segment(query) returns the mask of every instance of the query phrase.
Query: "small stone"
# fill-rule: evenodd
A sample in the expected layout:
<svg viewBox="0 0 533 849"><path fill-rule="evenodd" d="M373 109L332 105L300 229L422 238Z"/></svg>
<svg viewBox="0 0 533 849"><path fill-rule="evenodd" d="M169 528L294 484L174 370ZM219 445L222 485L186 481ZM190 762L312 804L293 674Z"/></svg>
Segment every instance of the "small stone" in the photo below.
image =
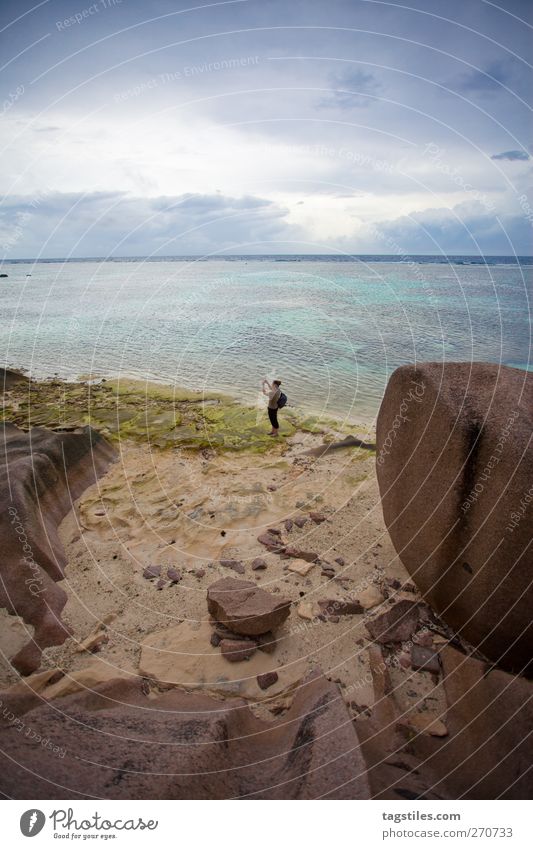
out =
<svg viewBox="0 0 533 849"><path fill-rule="evenodd" d="M321 513L312 511L309 515L312 520L315 524L320 524L326 521L326 516Z"/></svg>
<svg viewBox="0 0 533 849"><path fill-rule="evenodd" d="M161 566L157 564L152 564L145 568L143 573L143 577L147 579L152 579L158 577L160 577L161 573Z"/></svg>
<svg viewBox="0 0 533 849"><path fill-rule="evenodd" d="M314 567L314 563L303 560L297 560L290 563L288 567L288 571L299 574L300 576L305 577L310 571Z"/></svg>
<svg viewBox="0 0 533 849"><path fill-rule="evenodd" d="M441 670L440 663L439 654L428 648L414 644L412 645L411 652L411 667L415 670L427 671L433 673L439 674Z"/></svg>
<svg viewBox="0 0 533 849"><path fill-rule="evenodd" d="M257 676L257 682L262 691L267 689L278 681L278 675L276 671L271 671Z"/></svg>
<svg viewBox="0 0 533 849"><path fill-rule="evenodd" d="M336 624L337 623L340 621L340 617L336 615L332 615L334 616L329 616L329 621Z"/></svg>
<svg viewBox="0 0 533 849"><path fill-rule="evenodd" d="M210 638L210 642L213 647L217 647L220 645L221 639L220 635L216 632L213 632Z"/></svg>
<svg viewBox="0 0 533 849"><path fill-rule="evenodd" d="M197 569L195 572L196 577L200 579L204 577L206 573L204 569Z"/></svg>
<svg viewBox="0 0 533 849"><path fill-rule="evenodd" d="M246 640L230 640L224 639L220 641L220 646L221 652L225 659L231 662L238 662L248 660L255 652L257 648L257 644L255 642Z"/></svg>
<svg viewBox="0 0 533 849"><path fill-rule="evenodd" d="M167 576L170 581L174 584L180 582L182 577L180 572L173 567L169 567L167 570Z"/></svg>
<svg viewBox="0 0 533 849"><path fill-rule="evenodd" d="M158 590L162 590L165 586L166 585L166 581L164 579L160 578L157 583L156 585L156 589Z"/></svg>
<svg viewBox="0 0 533 849"><path fill-rule="evenodd" d="M303 516L299 516L294 519L294 524L299 528L303 528L307 521L307 517Z"/></svg>
<svg viewBox="0 0 533 849"><path fill-rule="evenodd" d="M312 603L307 601L301 601L297 608L297 614L302 618L307 620L312 621L315 615L314 607Z"/></svg>
<svg viewBox="0 0 533 849"><path fill-rule="evenodd" d="M335 559L335 563L342 567L345 565L345 560L341 557L339 557Z"/></svg>
<svg viewBox="0 0 533 849"><path fill-rule="evenodd" d="M252 570L256 571L259 570L263 570L267 568L267 564L265 560L262 558L256 558L252 561L251 566Z"/></svg>
<svg viewBox="0 0 533 849"><path fill-rule="evenodd" d="M272 534L268 533L263 533L258 536L257 540L269 550L275 553L279 553L283 551L284 547L281 539Z"/></svg>
<svg viewBox="0 0 533 849"><path fill-rule="evenodd" d="M316 553L304 551L293 546L286 546L284 552L286 556L307 561L313 563L318 560L318 556Z"/></svg>
<svg viewBox="0 0 533 849"><path fill-rule="evenodd" d="M318 602L320 609L325 616L331 618L330 616L362 614L364 610L357 600L352 601L348 600L331 600L322 600Z"/></svg>
<svg viewBox="0 0 533 849"><path fill-rule="evenodd" d="M362 607L366 610L370 609L384 602L384 597L377 587L370 585L367 589L363 590L358 596L358 599Z"/></svg>
<svg viewBox="0 0 533 849"><path fill-rule="evenodd" d="M409 640L418 627L420 614L418 603L407 599L402 599L389 606L379 615L365 623L367 629L371 637L376 641L383 644L389 642L403 642Z"/></svg>
<svg viewBox="0 0 533 849"><path fill-rule="evenodd" d="M268 528L267 531L267 533L275 535L281 537L281 530L276 528Z"/></svg>
<svg viewBox="0 0 533 849"><path fill-rule="evenodd" d="M293 526L293 522L291 519L287 519L286 521L285 519L284 526L286 531L289 532L292 530Z"/></svg>
<svg viewBox="0 0 533 849"><path fill-rule="evenodd" d="M220 559L220 565L226 568L230 568L231 569L239 574L245 574L245 568L243 563L234 559Z"/></svg>

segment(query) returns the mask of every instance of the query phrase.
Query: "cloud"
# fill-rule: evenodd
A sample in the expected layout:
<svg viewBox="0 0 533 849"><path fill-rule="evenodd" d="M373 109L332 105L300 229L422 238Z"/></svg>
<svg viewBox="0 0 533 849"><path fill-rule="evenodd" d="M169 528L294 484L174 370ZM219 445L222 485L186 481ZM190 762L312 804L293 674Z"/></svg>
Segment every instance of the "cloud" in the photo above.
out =
<svg viewBox="0 0 533 849"><path fill-rule="evenodd" d="M460 76L457 82L456 87L465 92L493 92L501 89L501 85L508 84L511 80L512 74L508 68L506 63L502 61L496 61L488 63L485 69L473 69Z"/></svg>
<svg viewBox="0 0 533 849"><path fill-rule="evenodd" d="M121 256L200 254L235 248L240 251L249 243L262 245L265 253L272 241L289 239L293 233L286 220L287 210L275 202L255 196L229 197L219 193L207 195L189 193L178 196L143 198L130 196L123 192L63 193L54 192L31 197L12 197L0 207L0 250L7 258Z"/></svg>
<svg viewBox="0 0 533 849"><path fill-rule="evenodd" d="M372 73L356 69L348 69L342 73L331 75L331 93L319 103L320 106L330 108L339 108L343 110L348 110L354 108L366 108L372 103L372 99L382 90L382 85Z"/></svg>
<svg viewBox="0 0 533 849"><path fill-rule="evenodd" d="M456 205L452 208L428 208L393 220L377 222L374 229L381 242L381 250L385 253L414 254L465 254L508 255L515 252L519 255L531 254L531 226L524 217L508 214L495 215L488 212L480 201L468 201Z"/></svg>
<svg viewBox="0 0 533 849"><path fill-rule="evenodd" d="M521 161L526 161L530 159L530 156L527 152L518 150L511 150L509 151L505 151L491 156L491 159L496 160Z"/></svg>

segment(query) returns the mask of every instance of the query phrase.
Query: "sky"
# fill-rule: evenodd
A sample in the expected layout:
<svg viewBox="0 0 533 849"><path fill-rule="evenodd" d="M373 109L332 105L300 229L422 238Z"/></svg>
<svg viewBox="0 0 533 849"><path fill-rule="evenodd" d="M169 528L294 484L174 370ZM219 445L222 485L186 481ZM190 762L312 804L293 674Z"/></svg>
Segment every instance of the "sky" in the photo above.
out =
<svg viewBox="0 0 533 849"><path fill-rule="evenodd" d="M0 255L5 259L24 258L296 253L533 255L532 123L533 3L529 0L405 0L231 0L213 3L127 0L42 0L38 3L4 0L0 6L0 119Z"/></svg>

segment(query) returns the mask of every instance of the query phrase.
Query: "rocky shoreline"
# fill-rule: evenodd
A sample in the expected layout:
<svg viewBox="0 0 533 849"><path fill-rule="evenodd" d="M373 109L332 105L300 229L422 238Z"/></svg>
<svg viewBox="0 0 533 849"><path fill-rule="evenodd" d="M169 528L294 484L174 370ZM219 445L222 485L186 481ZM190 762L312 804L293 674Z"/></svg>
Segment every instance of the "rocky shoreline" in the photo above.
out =
<svg viewBox="0 0 533 849"><path fill-rule="evenodd" d="M477 364L425 365L397 370L391 379L378 418L377 439L364 430L346 441L346 433L316 419L285 421L284 439L273 444L256 412L219 397L192 396L159 387L154 393L138 385L35 383L14 372L3 373L3 546L1 746L14 766L0 781L2 793L17 798L488 798L526 798L531 794L529 729L531 724L531 530L526 518L499 542L506 519L531 473L532 387L526 372ZM497 540L497 558L486 556ZM483 489L470 499L483 474Z"/></svg>

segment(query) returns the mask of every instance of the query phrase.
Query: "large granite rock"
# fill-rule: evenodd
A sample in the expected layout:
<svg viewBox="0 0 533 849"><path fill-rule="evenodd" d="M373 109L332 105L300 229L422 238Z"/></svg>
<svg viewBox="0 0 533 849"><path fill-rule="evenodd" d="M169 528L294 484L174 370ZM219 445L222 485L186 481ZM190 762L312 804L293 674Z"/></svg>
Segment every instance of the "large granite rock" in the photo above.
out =
<svg viewBox="0 0 533 849"><path fill-rule="evenodd" d="M29 674L39 667L42 648L63 643L68 635L68 629L61 619L61 612L67 600L66 592L56 583L64 577L65 555L57 533L57 526L70 509L74 500L103 472L114 457L114 451L105 440L88 426L75 432L52 432L40 427L25 432L6 421L0 424L0 542L2 553L0 564L0 606L5 607L9 613L20 616L34 631L27 643L10 661L21 674Z"/></svg>
<svg viewBox="0 0 533 849"><path fill-rule="evenodd" d="M258 587L255 583L232 578L225 578L216 582L209 587L207 593L208 610L216 620L223 623L235 633L252 636L259 635L274 630L282 624L289 616L291 602L287 599L279 598Z"/></svg>
<svg viewBox="0 0 533 849"><path fill-rule="evenodd" d="M533 683L522 676L515 676L466 655L447 645L440 650L443 680L432 692L432 699L422 700L408 716L398 688L392 685L389 668L377 645L369 649L374 695L370 717L357 722L356 727L365 759L373 798L382 799L530 799L533 791L531 726L533 722Z"/></svg>
<svg viewBox="0 0 533 849"><path fill-rule="evenodd" d="M531 542L533 502L533 375L516 369L480 363L425 364L398 368L390 378L377 421L377 472L385 521L396 549L422 593L447 623L501 667L513 672L525 672L533 657L533 549Z"/></svg>
<svg viewBox="0 0 533 849"><path fill-rule="evenodd" d="M371 796L356 732L337 687L317 674L300 687L289 710L276 722L261 721L241 700L222 701L176 691L154 698L145 696L141 679L109 681L92 690L40 705L21 716L23 706L19 697L17 721L0 731L0 748L9 758L10 767L0 774L0 792L9 798L28 799L227 799L231 798L276 799L365 799ZM0 693L3 704L7 694Z"/></svg>

